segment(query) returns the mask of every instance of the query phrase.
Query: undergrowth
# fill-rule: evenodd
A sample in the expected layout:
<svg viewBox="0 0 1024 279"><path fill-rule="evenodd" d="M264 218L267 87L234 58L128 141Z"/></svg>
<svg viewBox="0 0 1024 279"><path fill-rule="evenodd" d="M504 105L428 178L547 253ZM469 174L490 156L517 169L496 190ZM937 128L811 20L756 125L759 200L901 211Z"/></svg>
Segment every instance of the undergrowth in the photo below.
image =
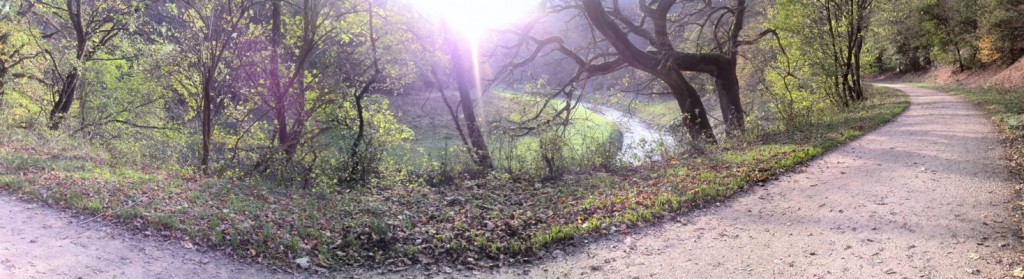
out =
<svg viewBox="0 0 1024 279"><path fill-rule="evenodd" d="M802 128L789 130L769 129L746 140L707 149L704 156L681 155L658 162L620 171L571 174L551 182L521 181L496 173L482 179L461 179L443 187L428 187L420 181L375 181L366 186L327 193L296 189L285 189L257 181L215 179L166 169L119 165L107 155L85 143L55 135L0 126L0 187L20 196L71 209L143 231L153 231L202 246L225 249L237 255L286 269L293 269L298 258L323 268L334 269L356 266L404 266L438 263L483 267L528 259L544 248L585 237L619 233L724 198L818 156L891 120L908 106L907 96L890 89L873 89L869 101L822 116Z"/></svg>

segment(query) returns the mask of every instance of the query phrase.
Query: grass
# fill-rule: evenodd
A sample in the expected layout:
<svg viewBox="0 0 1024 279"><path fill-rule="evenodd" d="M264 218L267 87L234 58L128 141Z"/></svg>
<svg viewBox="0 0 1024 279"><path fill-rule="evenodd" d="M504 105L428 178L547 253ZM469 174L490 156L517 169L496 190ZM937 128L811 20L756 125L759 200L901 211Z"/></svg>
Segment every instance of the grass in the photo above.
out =
<svg viewBox="0 0 1024 279"><path fill-rule="evenodd" d="M648 105L634 106L634 112L636 116L646 122L651 123L657 127L668 127L679 118L680 112L679 106L677 102L673 100L650 104Z"/></svg>
<svg viewBox="0 0 1024 279"><path fill-rule="evenodd" d="M483 102L480 120L484 127L490 152L497 168L521 178L540 177L548 175L547 167L540 163L543 155L558 153L551 158L563 168L576 171L612 165L622 142L622 136L614 122L583 107L576 108L567 128L558 132L551 129L540 130L521 135L514 123L537 114L542 99L535 97L510 93L496 93L487 95ZM436 93L431 95L416 95L395 97L391 99L393 111L408 113L398 117L402 123L409 126L416 134L413 145L418 152L414 157L428 157L430 162L444 162L450 164L459 164L458 160L469 160L462 155L460 136L454 131L451 116ZM554 99L541 114L540 119L550 119L557 109L564 105L564 101Z"/></svg>
<svg viewBox="0 0 1024 279"><path fill-rule="evenodd" d="M575 173L547 182L521 181L499 174L476 180L459 180L445 187L427 187L418 182L347 189L330 194L296 189L286 190L256 181L232 181L154 170L118 166L102 151L70 138L0 126L0 187L16 195L75 210L89 218L94 216L140 230L150 231L203 246L225 249L239 256L287 269L295 269L295 259L308 257L313 264L326 268L342 268L354 266L406 266L421 263L474 263L479 267L528 259L542 249L581 238L626 232L639 226L716 201L816 157L891 120L909 105L905 96L888 89L873 90L870 100L853 108L832 113L800 131L779 131L753 136L754 140L711 148L704 157L681 156L623 171Z"/></svg>
<svg viewBox="0 0 1024 279"><path fill-rule="evenodd" d="M546 166L542 163L545 159L552 160L562 168L581 170L613 165L622 143L622 135L614 122L582 106L574 109L569 125L560 130L549 129L536 131L523 136L495 133L490 136L491 150L497 168L514 173L527 173L531 176L543 176ZM502 93L495 96L491 111L505 118L498 122L499 129L515 129L517 123L538 113L538 107L542 99L529 96L507 93ZM540 119L551 119L558 109L565 105L564 101L554 100L540 114ZM511 130L510 134L517 133Z"/></svg>
<svg viewBox="0 0 1024 279"><path fill-rule="evenodd" d="M628 99L620 95L596 94L588 95L588 101L594 103L605 105L630 114L657 128L665 128L669 127L675 122L680 119L680 110L678 104L672 96L638 96L634 99Z"/></svg>

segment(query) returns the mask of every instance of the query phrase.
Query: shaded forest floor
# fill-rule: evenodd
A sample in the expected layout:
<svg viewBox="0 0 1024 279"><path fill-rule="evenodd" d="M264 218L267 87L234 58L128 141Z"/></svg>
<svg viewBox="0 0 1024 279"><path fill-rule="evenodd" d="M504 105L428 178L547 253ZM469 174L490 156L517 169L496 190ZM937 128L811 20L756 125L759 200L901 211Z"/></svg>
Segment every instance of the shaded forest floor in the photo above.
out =
<svg viewBox="0 0 1024 279"><path fill-rule="evenodd" d="M633 168L577 173L549 182L515 180L503 175L459 181L444 187L407 186L403 181L387 187L345 189L335 193L282 188L249 181L227 181L175 173L155 168L117 165L97 148L53 135L3 127L0 134L0 187L13 196L73 210L92 219L108 221L194 249L219 250L285 270L342 269L353 267L384 267L398 271L419 265L432 272L463 268L482 269L508 264L533 262L551 247L598 236L628 234L642 226L722 199L816 157L889 121L908 106L907 97L893 90L873 89L870 101L820 118L798 130L769 130L749 139L719 146L700 157L681 156L659 163Z"/></svg>

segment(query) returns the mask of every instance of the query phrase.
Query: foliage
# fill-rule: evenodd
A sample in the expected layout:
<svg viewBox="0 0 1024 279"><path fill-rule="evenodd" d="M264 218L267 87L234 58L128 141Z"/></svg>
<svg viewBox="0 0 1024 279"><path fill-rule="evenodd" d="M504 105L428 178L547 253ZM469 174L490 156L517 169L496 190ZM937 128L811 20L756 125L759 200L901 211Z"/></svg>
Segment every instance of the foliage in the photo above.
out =
<svg viewBox="0 0 1024 279"><path fill-rule="evenodd" d="M977 46L981 49L978 57L983 63L1008 65L1016 62L1018 58L1024 56L1024 23L1021 19L1024 15L1024 1L1018 0L987 0L982 2L979 14L979 32L981 36Z"/></svg>
<svg viewBox="0 0 1024 279"><path fill-rule="evenodd" d="M622 144L621 134L613 122L584 107L576 107L566 123L551 123L539 125L527 120L537 113L540 106L541 119L551 119L559 109L565 106L565 102L560 100L551 101L545 108L543 99L525 95L506 93L496 95L498 112L507 118L498 120L498 129L492 135L492 152L497 169L512 174L517 178L555 178L568 171L581 171L599 168L608 168L615 165L616 156ZM526 131L521 131L522 127L531 127Z"/></svg>
<svg viewBox="0 0 1024 279"><path fill-rule="evenodd" d="M873 18L877 27L873 28L868 48L873 52L880 54L889 53L889 57L883 57L880 65L894 65L895 70L902 73L926 70L935 62L956 65L961 71L992 65L1010 65L1024 54L1024 22L1019 20L1024 14L1024 2L1017 0L972 0L954 1L932 0L915 0L911 1L886 1L880 2L878 14ZM892 69L881 67L873 70L880 73Z"/></svg>
<svg viewBox="0 0 1024 279"><path fill-rule="evenodd" d="M769 25L781 34L779 51L788 51L785 59L780 59L778 69L769 75L768 80L772 83L770 92L776 92L775 96L786 95L786 103L777 106L784 117L792 117L793 113L810 107L806 97L812 92L823 95L809 102L828 101L835 105L846 107L864 98L861 83L862 52L864 44L864 35L869 25L869 17L873 11L873 0L843 1L820 1L788 0L778 2L771 11ZM813 25L817 28L806 28Z"/></svg>
<svg viewBox="0 0 1024 279"><path fill-rule="evenodd" d="M529 256L543 248L581 236L615 232L725 196L811 158L888 120L906 105L890 93L868 93L873 99L838 108L828 103L839 66L819 64L835 52L816 52L820 33L802 26L815 23L797 0L782 1L768 26L791 35L780 37L787 59L775 62L764 86L745 90L766 92L771 104L758 97L739 99L740 76L760 77L758 65L772 63L783 50L764 48L764 61L741 57L739 49L771 34L770 30L745 38L743 18L757 20L755 9L744 1L714 2L715 6L679 2L679 7L704 11L689 23L718 17L719 27L696 30L684 21L661 42L676 40L680 46L657 44L666 57L633 45L645 71L615 72L631 65L595 50L608 49L607 40L590 37L586 21L563 30L557 14L552 30L568 37L563 43L585 41L578 49L570 66L532 66L515 81L505 80L490 67L524 58L495 56L503 37L477 45L481 62L468 67L473 57L452 57L443 35L403 1L335 0L170 0L164 1L86 0L15 1L17 8L7 9L7 1L0 0L0 82L0 189L144 230L153 231L287 268L294 258L308 257L319 267L334 268L358 265L405 266L436 261L471 261L480 266ZM641 117L666 127L673 121L694 128L690 136L715 138L700 92L714 91L723 124L735 141L705 150L706 155L674 154L664 161L630 168L615 161L623 139L615 123L576 103L593 90L626 92L635 86L640 94L655 94L667 87L677 94L640 109ZM459 79L464 104L481 97L481 131L494 155L494 170L477 167L456 132L473 106L450 107L436 99L417 99L427 91L446 96L451 76L473 76L459 67L478 68L482 88L506 86L508 91L557 91L541 97L485 92L467 98L469 78ZM645 21L639 14L613 15L598 0L584 0L592 15ZM992 30L989 61L1005 59L1004 36ZM769 115L745 135L739 132L749 117ZM443 126L419 125L420 117L445 118ZM704 58L714 59L701 68L685 61ZM689 115L705 117L698 123L682 115L680 103ZM746 114L742 106L774 109ZM560 89L546 84L548 79L565 81ZM427 106L434 111L409 116ZM534 42L525 49L544 49Z"/></svg>
<svg viewBox="0 0 1024 279"><path fill-rule="evenodd" d="M938 61L957 64L961 70L977 65L976 56L978 52L977 48L974 44L978 26L978 2L973 0L964 1L927 1L919 8L922 14L922 25L927 39L935 52Z"/></svg>
<svg viewBox="0 0 1024 279"><path fill-rule="evenodd" d="M833 111L813 129L803 131L777 130L757 136L757 144L710 149L707 157L677 157L665 162L614 173L575 175L544 183L529 181L517 182L497 173L485 179L459 181L455 186L433 188L390 181L371 182L377 187L361 187L334 194L311 190L293 189L283 195L281 188L254 181L229 181L144 168L128 168L104 163L109 154L44 130L37 133L14 129L0 130L0 188L51 204L75 209L82 213L122 222L139 230L159 232L204 246L226 249L235 254L291 270L294 258L309 257L318 267L333 268L352 266L405 266L446 261L489 267L504 261L526 259L545 247L594 235L626 233L638 225L716 201L813 158L888 121L908 106L906 97L892 91L872 90L872 98L851 108Z"/></svg>

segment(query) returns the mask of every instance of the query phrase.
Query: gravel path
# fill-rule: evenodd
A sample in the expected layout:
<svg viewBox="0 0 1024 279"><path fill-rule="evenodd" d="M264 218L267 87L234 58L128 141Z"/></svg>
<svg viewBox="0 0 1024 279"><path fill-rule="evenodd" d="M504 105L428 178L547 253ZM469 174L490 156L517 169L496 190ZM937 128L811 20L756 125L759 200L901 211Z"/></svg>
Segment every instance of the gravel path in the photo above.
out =
<svg viewBox="0 0 1024 279"><path fill-rule="evenodd" d="M86 222L80 217L14 199L0 193L0 278L214 278L283 278L289 276L271 271L255 265L241 263L223 255L183 248L179 242L162 241L155 237L140 237L136 234L99 222Z"/></svg>
<svg viewBox="0 0 1024 279"><path fill-rule="evenodd" d="M1008 278L1019 263L1020 240L1012 206L1016 200L1012 179L997 132L985 115L958 97L931 90L895 85L909 94L913 104L905 114L886 126L824 156L764 187L756 187L727 202L690 214L674 222L631 236L608 239L568 253L533 266L499 271L497 275L505 277L568 278L984 278Z"/></svg>
<svg viewBox="0 0 1024 279"><path fill-rule="evenodd" d="M762 187L756 187L731 200L629 236L616 236L568 252L554 251L540 264L480 273L460 274L467 277L610 278L995 278L1010 277L1010 271L1020 266L1018 229L1012 207L1017 198L997 132L983 114L958 98L941 92L895 85L910 94L913 104L905 114L892 123ZM201 252L153 237L143 237L97 222L86 222L60 211L39 207L0 194L0 278L284 278L292 275L277 273L255 265L244 264L213 252ZM422 277L416 270L386 277ZM370 277L381 274L361 273Z"/></svg>

